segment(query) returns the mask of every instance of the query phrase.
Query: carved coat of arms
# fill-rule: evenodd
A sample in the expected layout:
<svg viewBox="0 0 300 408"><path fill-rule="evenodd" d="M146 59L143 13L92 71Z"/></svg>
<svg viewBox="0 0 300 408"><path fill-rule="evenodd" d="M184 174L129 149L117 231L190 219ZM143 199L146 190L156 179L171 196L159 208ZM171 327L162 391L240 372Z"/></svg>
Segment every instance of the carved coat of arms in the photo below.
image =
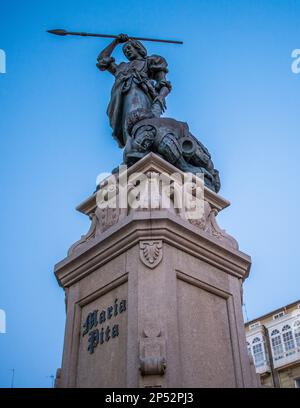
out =
<svg viewBox="0 0 300 408"><path fill-rule="evenodd" d="M140 241L140 258L143 263L148 267L152 269L154 268L161 262L163 254L163 250L162 249L163 245L161 240L148 240L146 241Z"/></svg>

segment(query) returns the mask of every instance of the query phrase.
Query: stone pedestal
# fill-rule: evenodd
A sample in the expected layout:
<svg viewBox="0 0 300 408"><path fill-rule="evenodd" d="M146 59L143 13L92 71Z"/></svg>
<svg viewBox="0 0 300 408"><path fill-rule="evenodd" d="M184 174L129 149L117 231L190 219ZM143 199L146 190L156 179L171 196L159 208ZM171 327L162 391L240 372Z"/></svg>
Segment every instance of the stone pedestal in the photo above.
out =
<svg viewBox="0 0 300 408"><path fill-rule="evenodd" d="M250 257L239 251L237 242L217 226L216 214L230 204L225 199L205 188L204 197L204 213L200 220L186 220L177 208L162 209L98 208L95 193L76 209L89 216L92 222L89 232L70 248L67 258L56 265L55 274L66 295L66 324L62 368L57 374L56 387L258 387L247 352L242 313L242 282L249 275ZM180 171L159 157L151 153L128 170L128 175L138 172L148 175L170 174Z"/></svg>

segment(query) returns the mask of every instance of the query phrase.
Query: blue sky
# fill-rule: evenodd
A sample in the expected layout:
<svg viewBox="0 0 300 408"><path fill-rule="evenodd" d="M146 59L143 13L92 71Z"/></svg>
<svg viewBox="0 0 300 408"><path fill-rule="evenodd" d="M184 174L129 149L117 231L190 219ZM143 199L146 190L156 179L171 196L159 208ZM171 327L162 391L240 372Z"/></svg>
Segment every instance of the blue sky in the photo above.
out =
<svg viewBox="0 0 300 408"><path fill-rule="evenodd" d="M147 43L149 53L162 54L168 61L173 90L168 99L168 116L188 122L191 130L209 149L221 176L222 186L220 194L231 201L232 206L219 215L219 224L237 239L242 250L252 256L253 264L251 273L243 288L249 320L300 298L299 257L299 146L299 114L300 76L291 72L291 52L300 46L300 2L291 0L239 1L203 0L141 1L52 0L34 1L0 0L0 48L7 53L7 74L0 74L0 181L1 189L0 212L0 308L7 312L7 334L0 334L0 387L10 387L11 369L15 367L15 387L46 387L51 385L50 377L61 364L65 317L64 296L53 275L53 265L65 257L70 245L89 229L89 221L74 208L94 191L96 177L100 172L109 171L121 162L122 152L113 140L106 115L112 80L107 72L100 73L95 66L96 56L109 41L100 39L57 37L44 33L48 29L55 28L116 34L123 32L133 35L182 40L183 46ZM121 50L116 50L115 57L122 60Z"/></svg>

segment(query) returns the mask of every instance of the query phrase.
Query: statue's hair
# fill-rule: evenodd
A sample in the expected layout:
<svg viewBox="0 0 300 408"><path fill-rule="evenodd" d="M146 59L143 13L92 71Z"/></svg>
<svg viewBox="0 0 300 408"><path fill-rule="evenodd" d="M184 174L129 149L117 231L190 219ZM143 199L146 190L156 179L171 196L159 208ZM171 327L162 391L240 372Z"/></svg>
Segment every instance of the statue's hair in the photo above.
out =
<svg viewBox="0 0 300 408"><path fill-rule="evenodd" d="M137 50L140 55L144 58L147 56L147 51L143 44L140 41L131 39L129 41L125 43L123 47L123 51L124 51L124 47L129 43Z"/></svg>

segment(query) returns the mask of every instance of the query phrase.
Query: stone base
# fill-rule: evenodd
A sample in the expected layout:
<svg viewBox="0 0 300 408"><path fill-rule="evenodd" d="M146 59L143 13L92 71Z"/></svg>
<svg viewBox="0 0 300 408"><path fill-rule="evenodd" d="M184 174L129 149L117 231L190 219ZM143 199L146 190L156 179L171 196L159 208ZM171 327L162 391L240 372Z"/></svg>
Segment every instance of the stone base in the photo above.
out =
<svg viewBox="0 0 300 408"><path fill-rule="evenodd" d="M67 258L55 266L55 274L66 295L67 314L62 369L58 372L56 387L257 387L258 383L247 353L241 302L243 280L249 275L250 258L238 250L237 242L217 226L215 216L230 203L206 188L204 214L201 220L189 222L175 209L163 210L99 209L96 204L96 195L92 196L79 206L78 210L88 215L92 221L91 229L82 239L71 247ZM139 172L171 175L179 170L154 154L150 154L130 169L128 173Z"/></svg>

